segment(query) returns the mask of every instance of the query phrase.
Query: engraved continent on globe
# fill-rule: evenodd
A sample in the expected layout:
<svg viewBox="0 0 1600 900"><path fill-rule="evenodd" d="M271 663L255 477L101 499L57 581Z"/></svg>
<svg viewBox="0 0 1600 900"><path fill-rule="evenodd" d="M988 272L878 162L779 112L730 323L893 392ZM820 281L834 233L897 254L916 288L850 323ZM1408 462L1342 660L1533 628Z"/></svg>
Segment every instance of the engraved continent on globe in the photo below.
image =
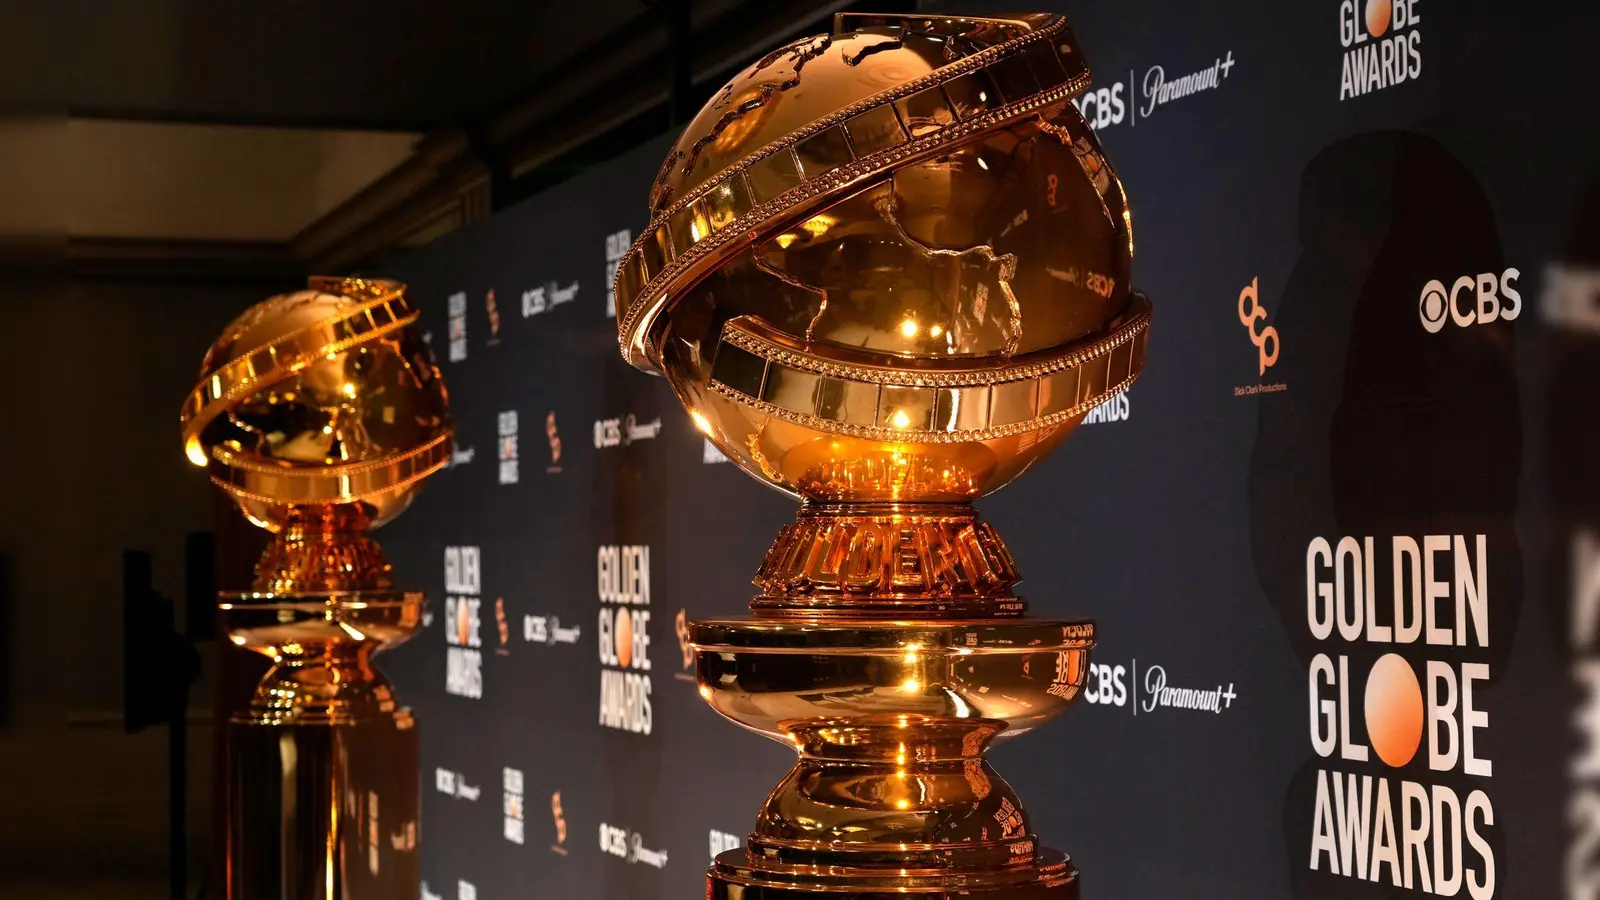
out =
<svg viewBox="0 0 1600 900"><path fill-rule="evenodd" d="M842 16L834 34L803 39L771 53L732 80L696 117L665 161L651 196L653 221L618 269L619 334L625 357L641 368L664 373L707 437L747 471L774 487L815 501L968 501L1009 481L1056 445L1092 407L1127 386L1142 368L1149 302L1130 289L1131 229L1124 190L1070 99L1088 83L1088 70L1059 17L1036 15L991 19Z"/></svg>

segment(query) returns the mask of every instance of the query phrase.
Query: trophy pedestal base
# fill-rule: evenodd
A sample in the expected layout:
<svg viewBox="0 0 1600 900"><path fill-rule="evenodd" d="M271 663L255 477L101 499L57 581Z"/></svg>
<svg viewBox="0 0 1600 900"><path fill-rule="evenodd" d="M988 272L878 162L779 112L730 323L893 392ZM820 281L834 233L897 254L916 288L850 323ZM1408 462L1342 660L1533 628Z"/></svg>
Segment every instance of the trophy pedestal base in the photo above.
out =
<svg viewBox="0 0 1600 900"><path fill-rule="evenodd" d="M1002 868L991 871L942 872L843 866L791 866L754 859L742 848L722 852L707 872L707 900L889 900L910 895L921 900L959 900L966 897L987 900L1076 900L1080 897L1077 871L1063 853L1042 849L1031 866Z"/></svg>
<svg viewBox="0 0 1600 900"><path fill-rule="evenodd" d="M228 900L389 900L416 896L421 875L417 845L420 802L418 778L418 733L409 712L399 710L395 714L359 721L277 724L242 715L228 723L226 894Z"/></svg>

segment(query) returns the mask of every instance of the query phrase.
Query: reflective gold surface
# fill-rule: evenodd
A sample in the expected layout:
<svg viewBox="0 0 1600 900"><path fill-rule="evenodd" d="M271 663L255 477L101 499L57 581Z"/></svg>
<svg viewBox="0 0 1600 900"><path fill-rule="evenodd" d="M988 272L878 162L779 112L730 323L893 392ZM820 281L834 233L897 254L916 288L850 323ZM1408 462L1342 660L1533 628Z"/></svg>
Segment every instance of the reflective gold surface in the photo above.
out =
<svg viewBox="0 0 1600 900"><path fill-rule="evenodd" d="M309 290L275 296L253 307L228 326L206 355L199 382L184 405L182 418L186 455L239 501L248 516L274 530L293 507L311 504L360 503L375 528L404 510L422 479L447 464L451 432L444 386L414 323L417 317L398 283L365 279L312 278Z"/></svg>
<svg viewBox="0 0 1600 900"><path fill-rule="evenodd" d="M1076 898L1077 873L1063 855L1038 847L1019 799L983 759L987 748L1058 715L1082 688L1095 635L1091 623L1025 618L1014 560L969 503L1015 478L1053 449L1093 407L1127 387L1142 371L1151 304L1131 289L1132 227L1121 184L1071 100L1090 80L1065 18L1040 13L1001 18L839 14L833 34L803 39L773 52L736 77L699 113L666 159L650 199L653 219L617 272L620 350L634 366L666 375L700 430L750 475L803 501L798 520L781 531L758 571L751 619L688 623L702 697L729 720L797 749L799 762L766 801L745 848L720 855L708 874L707 900L899 895Z"/></svg>
<svg viewBox="0 0 1600 900"><path fill-rule="evenodd" d="M231 323L206 356L199 381L181 414L187 456L233 496L247 517L273 532L250 591L219 595L222 620L232 643L273 659L247 708L233 715L228 731L226 890L229 898L385 898L415 896L418 884L418 745L414 717L397 703L388 680L372 664L372 655L409 638L421 626L422 594L393 589L390 565L368 531L404 511L424 478L447 464L452 446L447 394L430 354L412 325L417 317L398 282L314 277L309 290L270 297Z"/></svg>

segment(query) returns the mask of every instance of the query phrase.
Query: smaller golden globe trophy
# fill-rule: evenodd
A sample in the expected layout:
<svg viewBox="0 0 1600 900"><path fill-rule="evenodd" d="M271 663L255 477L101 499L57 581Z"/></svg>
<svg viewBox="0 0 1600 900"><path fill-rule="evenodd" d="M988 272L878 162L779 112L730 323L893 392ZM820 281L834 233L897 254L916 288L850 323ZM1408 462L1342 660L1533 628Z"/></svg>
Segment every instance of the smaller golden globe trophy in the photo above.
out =
<svg viewBox="0 0 1600 900"><path fill-rule="evenodd" d="M223 624L232 642L273 660L249 705L228 723L225 895L233 900L318 898L322 900L384 900L416 895L418 888L418 744L414 719L372 664L372 655L407 639L420 626L423 595L393 588L390 565L368 532L406 509L423 479L449 462L452 435L446 391L426 345L412 326L418 317L397 282L318 277L303 291L275 296L253 307L228 326L205 358L199 383L183 406L182 425L187 457L236 499L248 519L273 533L250 591L218 596Z"/></svg>
<svg viewBox="0 0 1600 900"><path fill-rule="evenodd" d="M990 743L1020 735L1062 712L1083 687L1095 630L1090 622L1027 618L1010 552L970 503L1016 478L1056 446L1094 407L1127 387L1143 368L1150 301L1129 288L1132 238L1123 189L1071 100L1090 80L1064 17L1038 14L996 18L839 14L833 31L777 49L733 79L693 120L663 166L650 199L653 220L618 268L619 337L623 356L639 368L664 374L699 428L748 474L803 501L797 521L783 528L758 569L751 618L686 623L701 694L719 714L797 750L799 761L767 798L745 847L719 854L708 873L707 900L829 900L894 897L1071 900L1079 895L1077 871L1063 854L1039 847L1019 798L984 759Z"/></svg>

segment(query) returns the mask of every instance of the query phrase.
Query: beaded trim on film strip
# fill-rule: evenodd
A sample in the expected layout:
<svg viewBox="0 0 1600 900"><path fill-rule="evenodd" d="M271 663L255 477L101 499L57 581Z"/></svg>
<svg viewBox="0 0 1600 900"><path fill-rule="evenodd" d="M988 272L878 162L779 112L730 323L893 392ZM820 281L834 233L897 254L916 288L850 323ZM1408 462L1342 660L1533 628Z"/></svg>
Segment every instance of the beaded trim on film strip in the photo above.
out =
<svg viewBox="0 0 1600 900"><path fill-rule="evenodd" d="M185 443L193 460L203 429L237 399L286 378L322 356L341 351L405 327L418 319L420 313L409 305L404 293L404 284L392 281L317 277L309 281L311 289L346 296L359 301L342 316L325 319L303 329L289 333L247 355L231 359L217 368L192 391L183 408L181 419Z"/></svg>
<svg viewBox="0 0 1600 900"><path fill-rule="evenodd" d="M812 123L755 151L683 196L653 219L618 265L614 288L619 307L627 310L618 320L619 343L625 357L638 368L649 368L644 340L671 296L674 283L687 280L742 238L751 238L772 221L795 213L804 203L918 158L928 157L971 136L1026 117L1080 93L1090 83L1090 71L1074 45L1064 17L1049 16L1037 28L954 61L921 78L891 88Z"/></svg>
<svg viewBox="0 0 1600 900"><path fill-rule="evenodd" d="M827 432L887 442L932 443L979 441L1015 435L1059 424L1082 414L1129 386L1142 370L1150 315L1149 301L1135 294L1132 307L1111 333L1044 360L1001 369L938 373L917 373L879 367L844 366L794 352L741 328L737 319L729 322L717 347L709 388L718 394L782 420Z"/></svg>
<svg viewBox="0 0 1600 900"><path fill-rule="evenodd" d="M384 491L400 488L434 473L449 463L452 450L452 436L447 432L402 455L343 467L291 468L259 463L241 458L220 447L212 451L219 465L211 476L214 482L235 495L274 505L347 502ZM265 481L277 486L271 492L259 490Z"/></svg>

